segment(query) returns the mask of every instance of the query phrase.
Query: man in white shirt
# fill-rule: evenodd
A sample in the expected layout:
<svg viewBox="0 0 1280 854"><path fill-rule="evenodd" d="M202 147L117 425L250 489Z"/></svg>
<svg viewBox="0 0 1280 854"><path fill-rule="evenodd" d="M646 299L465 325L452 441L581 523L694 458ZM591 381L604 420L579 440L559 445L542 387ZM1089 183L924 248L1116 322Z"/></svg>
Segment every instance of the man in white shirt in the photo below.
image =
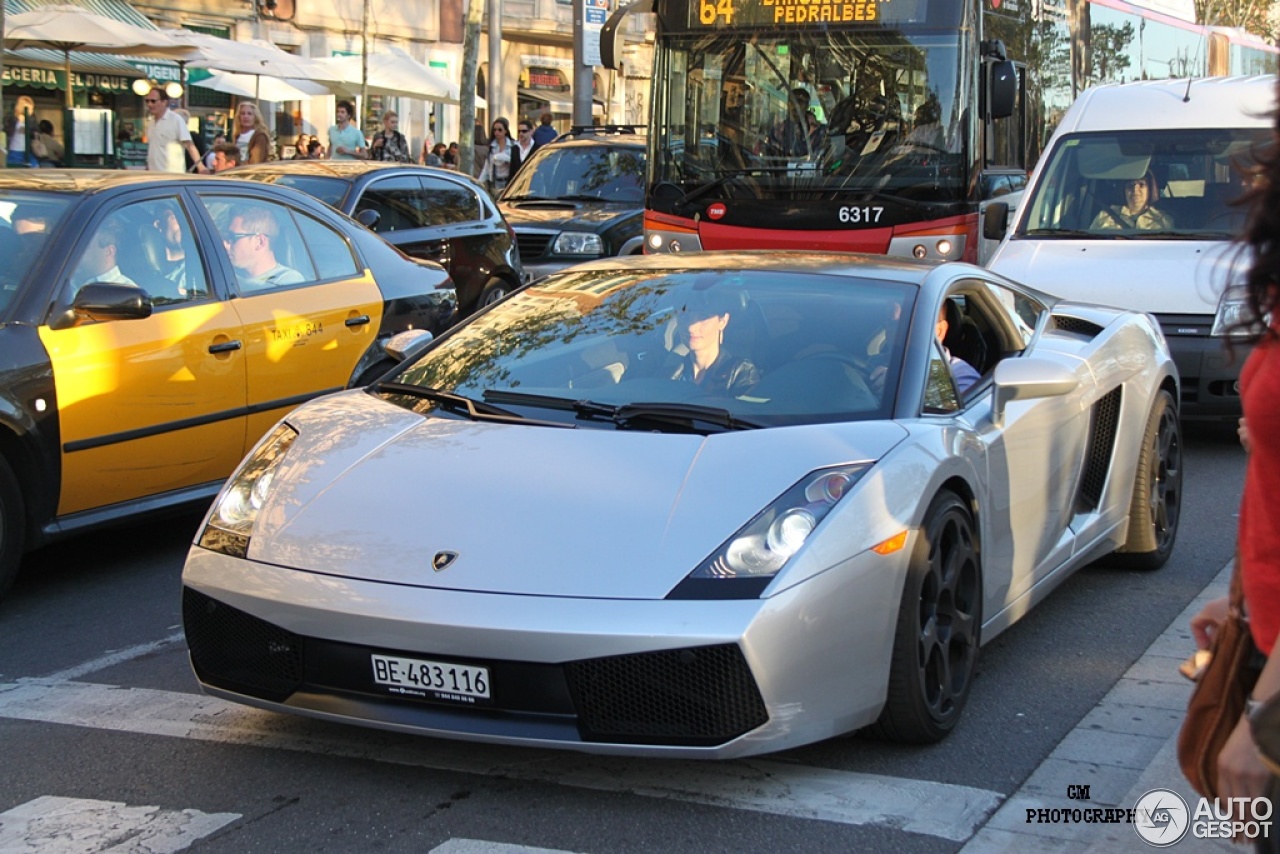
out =
<svg viewBox="0 0 1280 854"><path fill-rule="evenodd" d="M99 282L113 283L136 286L134 281L122 273L117 260L118 250L122 235L122 226L119 222L108 220L98 230L86 248L71 279L77 287L90 283Z"/></svg>
<svg viewBox="0 0 1280 854"><path fill-rule="evenodd" d="M145 97L146 107L153 121L148 131L147 170L180 173L186 172L184 149L197 165L196 170L202 173L207 171L201 163L201 157L193 142L185 121L177 114L169 109L169 99L160 87L155 87Z"/></svg>

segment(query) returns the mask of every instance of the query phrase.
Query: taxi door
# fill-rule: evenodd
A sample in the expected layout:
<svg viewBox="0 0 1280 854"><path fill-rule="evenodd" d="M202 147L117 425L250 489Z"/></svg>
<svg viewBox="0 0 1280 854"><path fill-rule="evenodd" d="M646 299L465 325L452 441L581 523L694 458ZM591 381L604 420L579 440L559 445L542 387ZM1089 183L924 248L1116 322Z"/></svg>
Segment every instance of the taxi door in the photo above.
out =
<svg viewBox="0 0 1280 854"><path fill-rule="evenodd" d="M362 357L374 341L381 323L383 304L381 292L339 229L299 208L276 201L205 190L198 194L222 238L236 296L231 303L243 327L243 354L246 362L248 412L245 451L251 448L287 411L316 396L345 388Z"/></svg>
<svg viewBox="0 0 1280 854"><path fill-rule="evenodd" d="M232 344L241 337L240 319L232 307L210 287L207 265L194 236L189 215L176 194L136 196L99 214L82 232L64 267L55 312L38 332L50 358L56 391L61 443L62 480L58 516L225 480L244 455L246 359ZM143 319L70 322L66 312L80 286L93 280L138 285L154 298L152 315Z"/></svg>

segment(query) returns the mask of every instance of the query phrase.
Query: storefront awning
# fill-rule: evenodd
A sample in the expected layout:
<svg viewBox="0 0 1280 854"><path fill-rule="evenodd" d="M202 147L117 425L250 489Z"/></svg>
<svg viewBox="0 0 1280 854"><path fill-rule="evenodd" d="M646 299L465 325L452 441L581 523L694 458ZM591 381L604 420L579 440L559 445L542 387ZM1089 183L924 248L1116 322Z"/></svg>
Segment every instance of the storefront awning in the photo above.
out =
<svg viewBox="0 0 1280 854"><path fill-rule="evenodd" d="M70 56L73 73L100 77L127 77L129 81L142 78L164 81L178 81L181 77L179 66L170 60L73 51ZM60 50L30 48L18 51L5 50L4 86L32 86L38 88L60 89L64 88L65 58ZM91 12L149 30L159 30L158 26L125 0L63 0ZM37 10L46 4L25 0L4 0L6 16ZM58 72L56 77L37 72L37 68ZM94 80L89 86L100 88Z"/></svg>
<svg viewBox="0 0 1280 854"><path fill-rule="evenodd" d="M544 109L553 113L566 114L573 114L573 102L568 93L543 90L535 90L520 88L517 92L521 100L536 101L547 105ZM593 113L599 114L603 112L604 105L600 100L593 100Z"/></svg>

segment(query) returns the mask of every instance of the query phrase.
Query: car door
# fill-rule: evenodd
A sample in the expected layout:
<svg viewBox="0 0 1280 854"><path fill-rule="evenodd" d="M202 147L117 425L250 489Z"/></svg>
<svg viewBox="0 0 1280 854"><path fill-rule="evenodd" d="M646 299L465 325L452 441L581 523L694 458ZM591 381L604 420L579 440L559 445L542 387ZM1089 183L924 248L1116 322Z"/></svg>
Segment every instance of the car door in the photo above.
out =
<svg viewBox="0 0 1280 854"><path fill-rule="evenodd" d="M359 194L352 209L353 216L367 210L379 215L371 229L409 256L438 263L447 269L451 269L452 255L448 235L433 222L427 211L427 202L420 179L416 174L406 173L376 178L368 183Z"/></svg>
<svg viewBox="0 0 1280 854"><path fill-rule="evenodd" d="M501 243L512 240L505 228L497 216L488 216L477 188L443 176L428 175L421 178L428 219L449 243L451 260L450 273L458 289L460 305L471 306L496 269L505 264Z"/></svg>
<svg viewBox="0 0 1280 854"><path fill-rule="evenodd" d="M200 189L196 193L226 249L222 260L235 295L231 303L243 327L241 342L247 373L247 418L246 451L287 411L315 396L344 388L380 327L383 305L381 292L336 222L275 199L233 194L213 189ZM274 264L265 274L254 266L266 257Z"/></svg>
<svg viewBox="0 0 1280 854"><path fill-rule="evenodd" d="M53 312L38 332L51 360L58 405L62 474L58 516L219 481L227 477L244 454L246 361L231 343L242 338L240 317L211 282L208 247L200 245L189 208L177 192L135 192L122 201L104 204L83 227L64 264ZM100 321L72 320L68 313L77 290L92 280L134 285L148 291L154 305L149 318Z"/></svg>
<svg viewBox="0 0 1280 854"><path fill-rule="evenodd" d="M966 400L962 416L984 448L988 491L985 562L988 567L1007 568L1007 583L986 591L988 596L1003 594L1004 605L1012 602L1072 554L1074 540L1070 526L1087 435L1088 411L1082 404L1085 385L1070 394L1009 402L1000 425L993 422L994 388L989 384ZM984 371L989 377L999 359L1020 357L1032 339L1044 307L1028 297L992 282L971 279L960 284L966 313L981 329L992 355Z"/></svg>

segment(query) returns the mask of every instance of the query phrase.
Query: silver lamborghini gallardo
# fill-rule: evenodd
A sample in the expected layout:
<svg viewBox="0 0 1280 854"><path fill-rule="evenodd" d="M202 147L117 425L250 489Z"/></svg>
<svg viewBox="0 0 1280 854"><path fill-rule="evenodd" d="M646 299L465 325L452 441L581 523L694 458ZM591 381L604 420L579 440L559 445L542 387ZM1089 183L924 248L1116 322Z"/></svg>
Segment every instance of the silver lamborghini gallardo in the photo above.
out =
<svg viewBox="0 0 1280 854"><path fill-rule="evenodd" d="M523 289L427 345L372 385L310 402L289 415L255 448L217 497L183 570L184 622L194 671L206 692L263 708L432 736L620 754L731 757L774 751L870 726L890 740L938 741L956 725L971 690L979 651L1077 568L1102 558L1145 570L1161 567L1175 544L1181 493L1178 378L1159 328L1144 314L1056 300L972 266L845 256L704 253L607 260L571 268Z"/></svg>

